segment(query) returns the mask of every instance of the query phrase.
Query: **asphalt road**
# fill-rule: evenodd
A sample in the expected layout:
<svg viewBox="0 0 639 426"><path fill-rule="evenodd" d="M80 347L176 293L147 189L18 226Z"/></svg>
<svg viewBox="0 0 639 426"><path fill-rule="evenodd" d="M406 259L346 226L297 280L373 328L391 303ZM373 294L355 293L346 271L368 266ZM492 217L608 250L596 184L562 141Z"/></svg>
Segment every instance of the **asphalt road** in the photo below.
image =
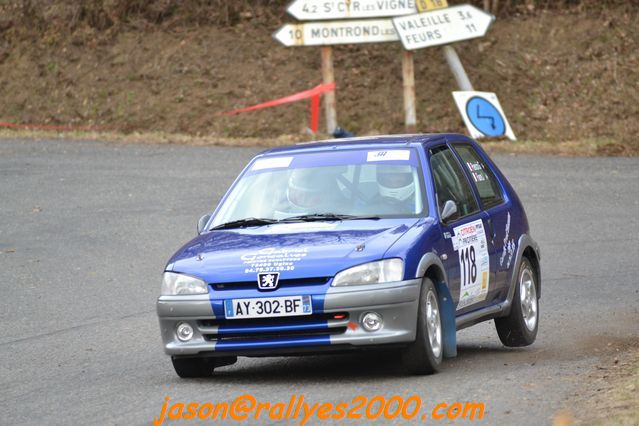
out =
<svg viewBox="0 0 639 426"><path fill-rule="evenodd" d="M392 356L357 357L352 355L285 358L245 359L221 370L212 380L180 380L174 373L168 358L163 354L154 306L165 261L180 245L195 235L196 220L214 204L256 150L213 147L105 144L97 142L0 140L0 424L150 424L168 395L175 401L227 401L248 392L267 402L288 401L292 393L303 393L308 401L337 403L360 395L420 395L427 404L470 400L486 402L485 424L548 424L553 414L584 386L606 350L639 337L639 261L639 159L607 158L580 159L525 156L499 156L495 158L520 195L527 209L533 235L542 247L543 283L540 330L537 342L530 348L510 350L501 346L491 321L459 332L459 357L448 361L442 373L427 377L407 376Z"/></svg>

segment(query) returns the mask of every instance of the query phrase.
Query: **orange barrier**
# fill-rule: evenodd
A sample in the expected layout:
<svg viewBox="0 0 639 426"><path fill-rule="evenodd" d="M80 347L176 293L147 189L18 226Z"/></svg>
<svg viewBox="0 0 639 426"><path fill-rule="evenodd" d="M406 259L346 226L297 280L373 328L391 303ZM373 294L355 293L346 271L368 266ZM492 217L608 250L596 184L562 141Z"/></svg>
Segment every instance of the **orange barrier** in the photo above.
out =
<svg viewBox="0 0 639 426"><path fill-rule="evenodd" d="M216 114L227 116L272 107L294 102L310 98L311 100L311 118L310 116L311 129L313 133L317 133L319 127L320 103L320 99L321 95L327 92L334 91L336 87L335 83L327 83L325 84L321 84L311 89L288 96L281 98L250 106L237 109L227 112Z"/></svg>

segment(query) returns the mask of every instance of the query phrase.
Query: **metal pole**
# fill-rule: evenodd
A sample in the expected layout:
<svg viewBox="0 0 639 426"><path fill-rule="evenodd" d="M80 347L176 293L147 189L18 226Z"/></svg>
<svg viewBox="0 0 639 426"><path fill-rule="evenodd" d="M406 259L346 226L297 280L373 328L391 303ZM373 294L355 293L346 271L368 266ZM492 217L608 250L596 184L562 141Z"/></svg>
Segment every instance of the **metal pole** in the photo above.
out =
<svg viewBox="0 0 639 426"><path fill-rule="evenodd" d="M467 75L456 51L452 46L448 45L443 47L444 55L452 72L459 87L463 91L474 91L473 87Z"/></svg>
<svg viewBox="0 0 639 426"><path fill-rule="evenodd" d="M336 109L336 100L335 91L329 91L324 94L324 99L326 115L327 134L333 134L337 126ZM332 48L328 46L321 47L322 71L323 83L328 84L334 82L334 72L333 65Z"/></svg>
<svg viewBox="0 0 639 426"><path fill-rule="evenodd" d="M405 128L407 133L416 133L416 113L415 94L414 63L413 52L404 50L402 58L403 84L404 107L405 115Z"/></svg>

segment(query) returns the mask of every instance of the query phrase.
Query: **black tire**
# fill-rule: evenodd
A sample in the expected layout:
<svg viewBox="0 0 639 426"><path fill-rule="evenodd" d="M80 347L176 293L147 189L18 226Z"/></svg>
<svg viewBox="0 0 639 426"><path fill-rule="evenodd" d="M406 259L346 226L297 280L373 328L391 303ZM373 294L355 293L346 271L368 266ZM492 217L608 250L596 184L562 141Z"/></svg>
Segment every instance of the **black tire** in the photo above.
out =
<svg viewBox="0 0 639 426"><path fill-rule="evenodd" d="M213 376L215 367L234 364L238 358L234 357L217 358L211 357L180 357L172 356L171 358L175 371L180 378L201 378Z"/></svg>
<svg viewBox="0 0 639 426"><path fill-rule="evenodd" d="M519 347L528 346L534 343L538 332L539 320L539 301L537 287L537 275L533 265L526 257L523 257L519 267L515 284L515 290L510 313L507 317L496 318L495 323L498 334L501 341L505 346L512 347ZM522 302L521 292L522 280L528 280L532 280L532 284L534 304L534 314L531 314L533 307L526 303ZM525 317L531 318L535 317L534 327L531 327L530 320L527 324Z"/></svg>
<svg viewBox="0 0 639 426"><path fill-rule="evenodd" d="M416 340L407 347L402 354L402 360L405 367L411 374L422 375L432 374L440 370L443 357L443 333L436 290L433 283L429 278L424 278L420 294L418 311ZM437 311L437 316L439 335L439 347L434 350L429 335L429 330L433 329L428 327L427 320L429 306L429 299L432 310L434 300L434 307ZM433 336L437 335L436 331Z"/></svg>

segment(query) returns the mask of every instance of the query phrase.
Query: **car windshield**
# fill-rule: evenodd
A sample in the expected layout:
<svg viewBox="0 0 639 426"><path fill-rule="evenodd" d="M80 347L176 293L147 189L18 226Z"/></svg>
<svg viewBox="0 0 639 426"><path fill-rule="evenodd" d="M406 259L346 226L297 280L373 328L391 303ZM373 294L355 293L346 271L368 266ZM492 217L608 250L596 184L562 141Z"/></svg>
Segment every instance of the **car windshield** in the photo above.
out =
<svg viewBox="0 0 639 426"><path fill-rule="evenodd" d="M367 217L416 217L425 210L421 172L417 152L413 149L332 151L327 153L311 153L262 157L255 160L247 169L219 208L211 225L213 227L251 218L250 224L260 225L254 220L264 220L264 225L270 221L304 219L321 220L323 215L329 220L352 219Z"/></svg>

